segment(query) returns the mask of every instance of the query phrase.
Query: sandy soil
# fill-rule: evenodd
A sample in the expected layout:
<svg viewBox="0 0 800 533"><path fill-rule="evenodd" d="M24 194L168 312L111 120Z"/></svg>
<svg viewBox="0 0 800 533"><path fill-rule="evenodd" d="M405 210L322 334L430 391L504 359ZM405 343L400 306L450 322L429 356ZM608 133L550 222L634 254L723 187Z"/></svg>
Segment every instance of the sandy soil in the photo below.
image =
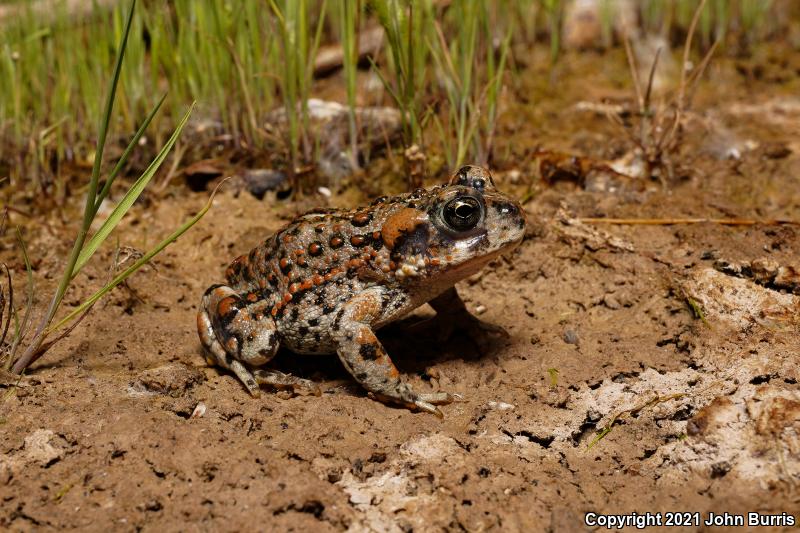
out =
<svg viewBox="0 0 800 533"><path fill-rule="evenodd" d="M129 531L227 530L478 531L485 530L584 531L584 513L686 512L800 514L800 373L798 369L800 300L790 269L800 267L797 226L749 225L600 226L578 222L577 217L748 217L762 220L798 218L800 203L800 55L779 64L756 57L767 69L756 74L748 61L719 60L712 67L679 159L686 172L679 182L647 192L586 192L570 182L547 188L536 182L535 147L609 158L623 153L627 141L604 117L575 108L580 100L629 99L622 56L577 56L564 61L553 76L533 67L511 87L499 132L495 175L500 187L522 195L532 182L537 193L526 205L531 226L522 247L458 286L471 308L483 310L481 318L504 327L510 336L483 354L463 338L437 343L435 326L409 337L408 326L433 313L428 308L380 333L391 355L417 388L461 393L464 400L444 408L445 419L382 405L364 395L334 357L277 356L276 366L321 383L322 397L291 397L269 392L254 401L233 377L205 365L194 325L200 295L232 259L281 226L295 207L225 191L202 223L129 283L134 292L118 289L65 341L44 358L5 400L0 416L0 529L18 531L70 528ZM207 196L178 186L164 198L142 207L120 232L120 244L144 249L202 206ZM55 219L27 232L42 288L51 285L68 247L68 229ZM112 252L108 250L65 299L72 306L105 279ZM19 259L7 246L2 253L21 277ZM752 276L754 261L776 275ZM740 158L722 158L733 145ZM703 314L700 320L688 305L690 299ZM672 531L709 529L690 525Z"/></svg>

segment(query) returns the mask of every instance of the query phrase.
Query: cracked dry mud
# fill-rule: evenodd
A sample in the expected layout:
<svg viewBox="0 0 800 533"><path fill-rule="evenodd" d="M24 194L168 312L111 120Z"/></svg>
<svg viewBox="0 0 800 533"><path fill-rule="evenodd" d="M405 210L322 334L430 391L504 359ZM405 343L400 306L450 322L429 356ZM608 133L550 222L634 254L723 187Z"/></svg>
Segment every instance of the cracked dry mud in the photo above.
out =
<svg viewBox="0 0 800 533"><path fill-rule="evenodd" d="M464 400L443 408L445 419L386 406L368 398L332 357L278 355L276 367L319 382L323 395L290 397L269 391L254 401L233 377L205 366L193 322L201 294L231 260L280 226L290 209L244 195L221 194L206 219L130 282L142 302L120 289L98 306L73 335L38 364L4 404L0 429L0 529L175 530L220 529L396 531L479 530L580 531L584 512L676 511L778 513L800 509L800 392L798 364L800 295L719 266L768 259L775 268L797 269L800 227L759 225L594 226L576 221L580 217L705 217L798 218L800 186L799 104L789 91L743 78L723 59L714 69L715 85L730 88L724 96L702 89L697 109L726 123L726 134L757 143L738 160L717 159L702 148L713 131L689 130L682 149L694 173L668 190L627 194L586 193L565 182L544 190L526 205L531 226L520 249L458 286L472 310L482 308L481 318L506 328L510 335L481 355L467 339L437 343L435 326L409 337L408 326L433 312L423 307L412 318L381 331L380 338L416 388L460 393ZM587 116L573 107L591 85L596 99L618 91L590 60L564 62L559 89L532 89L536 107L513 103L501 122L498 153L507 154L494 173L499 187L515 191L515 169L526 179L533 171L522 137L553 149L603 153L616 131L600 116ZM202 206L206 195L180 190L180 197L158 201L119 233L123 243L140 248ZM30 229L30 254L41 258L36 274L53 277L67 248L67 231ZM102 264L67 295L70 305L84 297L106 275ZM703 313L700 320L686 302L691 299ZM2 258L14 264L18 260L4 250ZM746 103L747 121L738 120ZM774 117L775 102L785 111Z"/></svg>

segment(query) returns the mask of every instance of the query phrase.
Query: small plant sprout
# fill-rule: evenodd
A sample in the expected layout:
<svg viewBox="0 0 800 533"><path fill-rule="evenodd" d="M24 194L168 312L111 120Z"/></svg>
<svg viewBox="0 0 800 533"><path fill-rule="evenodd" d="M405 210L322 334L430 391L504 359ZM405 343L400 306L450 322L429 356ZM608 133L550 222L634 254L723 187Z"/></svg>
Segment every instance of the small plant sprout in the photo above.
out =
<svg viewBox="0 0 800 533"><path fill-rule="evenodd" d="M550 382L550 387L555 389L558 385L558 379L559 371L555 368L548 368L547 371L549 376Z"/></svg>
<svg viewBox="0 0 800 533"><path fill-rule="evenodd" d="M211 199L201 211L61 319L56 318L66 292L72 281L120 222L161 166L178 139L190 116L193 106L186 112L168 140L140 177L127 191L100 228L89 239L89 233L102 203L107 199L113 183L120 173L131 153L163 102L163 97L144 121L101 187L100 181L104 150L121 75L123 62L134 17L136 0L132 0L118 48L114 71L101 116L94 161L83 212L83 220L57 287L44 314L35 329L31 330L30 321L33 303L33 279L26 249L20 237L20 245L28 273L28 299L22 321L16 321L17 314L14 309L10 278L8 282L9 315L14 315L16 324L12 342L3 344L3 368L17 374L21 374L56 342L70 333L98 300L126 279L184 233L207 212L211 204Z"/></svg>
<svg viewBox="0 0 800 533"><path fill-rule="evenodd" d="M663 185L674 180L675 170L673 158L680 144L680 132L686 113L690 106L691 97L714 52L719 41L715 42L708 51L698 66L687 76L693 37L702 13L706 0L701 0L694 13L684 45L682 59L680 79L676 94L671 101L654 108L652 104L652 86L661 50L657 52L650 67L647 84L643 86L638 73L638 67L628 38L624 42L636 96L638 125L631 128L626 127L619 116L612 113L608 115L611 121L618 126L635 146L635 158L642 169L636 173L645 178L657 176Z"/></svg>

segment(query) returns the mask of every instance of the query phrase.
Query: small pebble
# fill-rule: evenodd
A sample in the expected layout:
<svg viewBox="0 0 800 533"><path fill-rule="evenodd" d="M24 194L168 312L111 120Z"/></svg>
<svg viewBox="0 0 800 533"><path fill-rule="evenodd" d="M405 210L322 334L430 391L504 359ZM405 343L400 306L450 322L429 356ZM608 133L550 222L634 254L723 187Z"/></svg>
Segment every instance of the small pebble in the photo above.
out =
<svg viewBox="0 0 800 533"><path fill-rule="evenodd" d="M573 330L569 329L564 332L563 338L566 343L575 345L579 345L579 339L578 334Z"/></svg>
<svg viewBox="0 0 800 533"><path fill-rule="evenodd" d="M190 418L199 418L203 417L206 412L206 406L203 402L199 402L194 409L191 415L190 414Z"/></svg>
<svg viewBox="0 0 800 533"><path fill-rule="evenodd" d="M616 310L621 308L621 305L617 299L611 294L606 294L604 297L603 302L608 309Z"/></svg>
<svg viewBox="0 0 800 533"><path fill-rule="evenodd" d="M321 186L317 189L319 193L327 198L331 198L332 194L331 190L327 187L323 186Z"/></svg>
<svg viewBox="0 0 800 533"><path fill-rule="evenodd" d="M350 491L349 502L355 505L371 505L372 503L373 497L368 491L364 490L357 489Z"/></svg>
<svg viewBox="0 0 800 533"><path fill-rule="evenodd" d="M288 185L288 178L284 173L269 169L250 169L245 172L242 177L247 191L257 198L262 200L267 191L276 191L281 189Z"/></svg>
<svg viewBox="0 0 800 533"><path fill-rule="evenodd" d="M481 305L476 306L475 311L476 314L482 314L487 311L487 307L481 304Z"/></svg>
<svg viewBox="0 0 800 533"><path fill-rule="evenodd" d="M486 404L490 409L505 410L511 410L515 409L515 405L504 402L491 401Z"/></svg>

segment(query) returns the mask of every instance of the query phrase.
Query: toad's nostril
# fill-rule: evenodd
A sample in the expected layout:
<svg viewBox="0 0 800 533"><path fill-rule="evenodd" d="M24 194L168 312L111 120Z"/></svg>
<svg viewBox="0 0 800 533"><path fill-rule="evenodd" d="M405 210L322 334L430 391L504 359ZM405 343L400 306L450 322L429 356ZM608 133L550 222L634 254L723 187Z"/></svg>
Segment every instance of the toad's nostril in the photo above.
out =
<svg viewBox="0 0 800 533"><path fill-rule="evenodd" d="M519 215L520 211L517 205L510 203L503 202L499 204L498 209L499 213L504 216L508 216Z"/></svg>

